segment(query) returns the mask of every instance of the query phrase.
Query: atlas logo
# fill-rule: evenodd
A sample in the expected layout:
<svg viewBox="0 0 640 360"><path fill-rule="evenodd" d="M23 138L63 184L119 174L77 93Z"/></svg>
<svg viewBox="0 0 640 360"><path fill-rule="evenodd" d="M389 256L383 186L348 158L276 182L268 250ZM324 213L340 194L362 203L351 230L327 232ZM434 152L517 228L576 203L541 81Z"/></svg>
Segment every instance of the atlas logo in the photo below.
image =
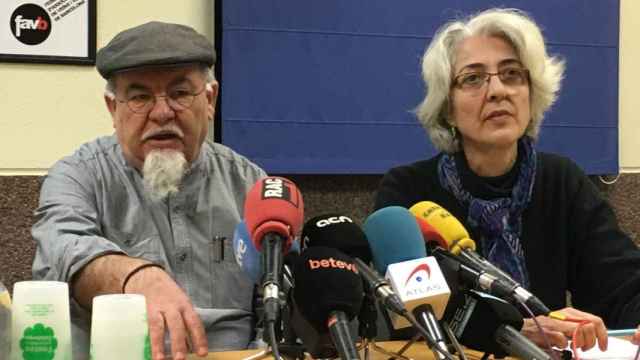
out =
<svg viewBox="0 0 640 360"><path fill-rule="evenodd" d="M427 276L427 278L430 278L431 274L430 275L431 271L427 263L423 263L418 265L411 271L405 282L405 287L409 283L412 278L416 275L415 278L418 283L422 282L423 280L422 276L419 275L420 272L425 272Z"/></svg>
<svg viewBox="0 0 640 360"><path fill-rule="evenodd" d="M346 216L338 216L336 217L330 217L326 219L322 219L316 222L316 226L320 228L333 224L343 223L346 222L353 223L352 219Z"/></svg>
<svg viewBox="0 0 640 360"><path fill-rule="evenodd" d="M15 10L10 18L10 27L15 38L24 44L29 45L36 45L45 41L51 33L51 20L49 14L41 7L35 4L24 4L15 9Z"/></svg>
<svg viewBox="0 0 640 360"><path fill-rule="evenodd" d="M326 268L345 269L354 272L355 274L359 274L355 264L350 263L334 259L334 258L330 257L329 259L318 259L320 260L309 259L308 263L311 270L315 270L321 268Z"/></svg>

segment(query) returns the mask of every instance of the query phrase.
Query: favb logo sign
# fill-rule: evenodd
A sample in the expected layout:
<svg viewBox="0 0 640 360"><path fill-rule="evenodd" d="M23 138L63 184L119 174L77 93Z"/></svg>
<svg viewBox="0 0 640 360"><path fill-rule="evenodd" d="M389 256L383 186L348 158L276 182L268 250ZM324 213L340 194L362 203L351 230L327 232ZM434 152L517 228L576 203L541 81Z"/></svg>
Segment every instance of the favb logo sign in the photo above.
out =
<svg viewBox="0 0 640 360"><path fill-rule="evenodd" d="M16 9L11 16L9 25L15 38L22 43L28 45L36 45L45 41L51 33L51 19L47 12L41 7L35 4L23 4Z"/></svg>

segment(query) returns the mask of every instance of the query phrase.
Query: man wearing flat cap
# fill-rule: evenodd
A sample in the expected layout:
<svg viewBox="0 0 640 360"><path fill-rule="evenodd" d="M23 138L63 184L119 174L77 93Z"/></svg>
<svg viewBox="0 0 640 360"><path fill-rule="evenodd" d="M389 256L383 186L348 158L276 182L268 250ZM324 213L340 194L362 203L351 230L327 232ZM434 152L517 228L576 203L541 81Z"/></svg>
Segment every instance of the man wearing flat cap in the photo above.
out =
<svg viewBox="0 0 640 360"><path fill-rule="evenodd" d="M136 293L146 295L151 350L154 359L162 359L170 352L174 359L185 359L188 352L206 355L208 350L245 349L253 336L253 285L234 261L231 239L235 227L242 218L245 194L254 183L266 174L260 168L225 146L206 141L209 121L213 118L218 88L211 71L215 58L213 47L207 39L187 26L157 22L151 22L121 32L97 53L97 69L107 82L104 99L116 133L82 145L74 154L59 161L52 167L44 181L32 233L37 243L37 251L33 266L34 279L65 281L69 283L72 296L71 316L75 359L88 359L90 312L93 296L115 293Z"/></svg>

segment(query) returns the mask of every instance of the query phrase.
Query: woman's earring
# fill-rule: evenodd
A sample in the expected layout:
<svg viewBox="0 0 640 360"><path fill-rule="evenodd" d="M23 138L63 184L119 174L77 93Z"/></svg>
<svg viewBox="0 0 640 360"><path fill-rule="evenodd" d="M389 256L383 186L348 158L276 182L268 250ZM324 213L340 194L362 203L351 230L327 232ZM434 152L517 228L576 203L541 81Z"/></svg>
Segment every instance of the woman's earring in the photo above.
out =
<svg viewBox="0 0 640 360"><path fill-rule="evenodd" d="M450 128L450 131L453 138L455 139L457 134L456 133L456 127L452 125Z"/></svg>

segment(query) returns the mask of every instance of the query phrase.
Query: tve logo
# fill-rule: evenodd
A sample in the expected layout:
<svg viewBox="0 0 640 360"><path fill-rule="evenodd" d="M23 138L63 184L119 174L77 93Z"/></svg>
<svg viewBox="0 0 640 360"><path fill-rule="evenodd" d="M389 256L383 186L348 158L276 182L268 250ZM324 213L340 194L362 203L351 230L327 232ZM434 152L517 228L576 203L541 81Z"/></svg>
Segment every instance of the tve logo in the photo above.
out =
<svg viewBox="0 0 640 360"><path fill-rule="evenodd" d="M9 25L15 38L24 44L29 45L36 45L45 41L51 33L51 20L49 14L41 7L35 4L23 4L14 10L10 18L10 23Z"/></svg>
<svg viewBox="0 0 640 360"><path fill-rule="evenodd" d="M235 254L235 258L238 265L242 266L243 260L243 258L246 253L248 249L247 246L242 238L239 238L237 244Z"/></svg>

